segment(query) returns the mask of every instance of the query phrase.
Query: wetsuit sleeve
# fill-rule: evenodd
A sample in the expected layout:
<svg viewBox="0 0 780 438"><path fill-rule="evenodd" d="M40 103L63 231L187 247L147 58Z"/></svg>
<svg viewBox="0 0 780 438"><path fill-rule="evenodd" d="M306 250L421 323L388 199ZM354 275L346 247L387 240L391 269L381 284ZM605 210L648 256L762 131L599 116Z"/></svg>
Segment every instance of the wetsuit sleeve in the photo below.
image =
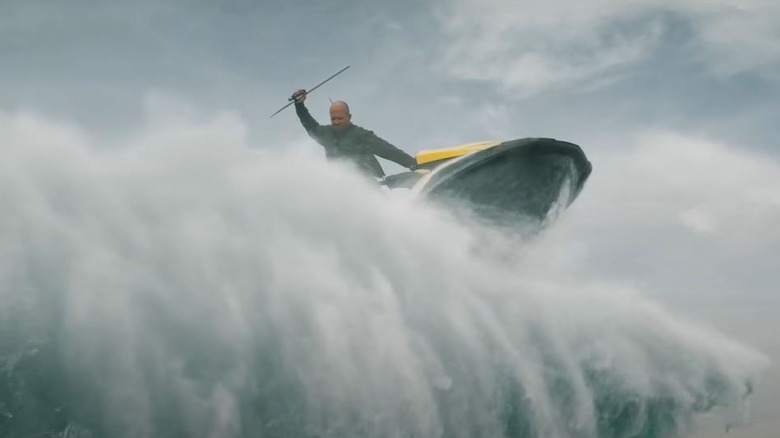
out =
<svg viewBox="0 0 780 438"><path fill-rule="evenodd" d="M370 152L378 156L389 160L409 169L413 168L417 163L416 159L400 149L374 134L372 131L366 131L366 139L365 143L369 146Z"/></svg>
<svg viewBox="0 0 780 438"><path fill-rule="evenodd" d="M295 104L295 109L301 123L306 130L310 135L314 136L320 126L318 122L311 115L308 110L303 103L297 102Z"/></svg>

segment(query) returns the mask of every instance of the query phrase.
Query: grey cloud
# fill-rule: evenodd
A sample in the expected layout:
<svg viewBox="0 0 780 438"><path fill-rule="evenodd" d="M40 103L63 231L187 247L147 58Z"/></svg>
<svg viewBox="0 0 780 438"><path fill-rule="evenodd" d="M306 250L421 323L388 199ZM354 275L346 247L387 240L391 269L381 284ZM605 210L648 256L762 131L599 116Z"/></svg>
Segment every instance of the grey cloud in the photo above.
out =
<svg viewBox="0 0 780 438"><path fill-rule="evenodd" d="M690 57L706 64L712 74L755 73L777 78L776 68L780 59L780 20L775 3L759 0L740 2L623 2L607 0L585 3L566 1L549 3L460 0L456 2L435 2L444 31L452 41L441 61L452 74L459 78L483 81L525 95L568 86L577 87L635 64L651 56L663 37L668 39L679 19L692 32L685 43Z"/></svg>

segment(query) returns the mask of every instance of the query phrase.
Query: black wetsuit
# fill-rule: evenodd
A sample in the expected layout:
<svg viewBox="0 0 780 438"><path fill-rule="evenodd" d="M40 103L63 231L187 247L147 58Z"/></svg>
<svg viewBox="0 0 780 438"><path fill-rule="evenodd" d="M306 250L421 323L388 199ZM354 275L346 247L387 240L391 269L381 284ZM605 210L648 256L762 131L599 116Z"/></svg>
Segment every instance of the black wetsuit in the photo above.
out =
<svg viewBox="0 0 780 438"><path fill-rule="evenodd" d="M296 102L295 106L298 117L309 135L325 149L326 158L330 160L348 159L357 165L359 170L377 178L382 178L386 175L375 155L390 160L406 168L412 169L416 164L416 159L368 130L353 124L338 132L332 125L320 125L311 115L303 103Z"/></svg>

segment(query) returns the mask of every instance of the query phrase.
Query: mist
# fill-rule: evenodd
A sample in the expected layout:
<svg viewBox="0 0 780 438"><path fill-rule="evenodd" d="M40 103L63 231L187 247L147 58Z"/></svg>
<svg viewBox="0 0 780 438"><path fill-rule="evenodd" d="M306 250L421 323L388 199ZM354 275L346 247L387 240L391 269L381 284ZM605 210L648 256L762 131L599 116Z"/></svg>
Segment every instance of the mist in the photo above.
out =
<svg viewBox="0 0 780 438"><path fill-rule="evenodd" d="M459 220L441 208L371 187L349 167L326 163L301 144L279 152L248 148L242 119L228 113L199 117L151 118L145 129L111 147L94 143L88 131L28 113L2 115L2 198L7 213L2 218L2 362L1 431L10 436L50 431L117 436L356 436L510 436L521 434L552 436L667 436L687 430L695 413L720 405L728 408L722 424L746 422L747 399L768 363L766 356L709 328L685 320L647 297L645 291L620 282L578 275L547 236L502 235Z"/></svg>

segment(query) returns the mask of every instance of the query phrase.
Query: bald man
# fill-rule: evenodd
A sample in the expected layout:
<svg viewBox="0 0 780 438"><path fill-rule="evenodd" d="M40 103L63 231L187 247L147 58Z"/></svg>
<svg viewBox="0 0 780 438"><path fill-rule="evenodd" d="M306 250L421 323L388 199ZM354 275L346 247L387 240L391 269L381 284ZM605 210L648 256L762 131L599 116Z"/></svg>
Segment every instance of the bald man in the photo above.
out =
<svg viewBox="0 0 780 438"><path fill-rule="evenodd" d="M327 160L334 160L347 159L357 165L359 170L378 179L384 178L385 174L376 156L384 158L411 170L416 166L416 159L378 136L372 132L352 123L350 109L345 101L333 101L330 108L331 125L321 125L313 118L304 104L306 97L306 91L301 89L294 92L296 113L310 137L324 147Z"/></svg>

